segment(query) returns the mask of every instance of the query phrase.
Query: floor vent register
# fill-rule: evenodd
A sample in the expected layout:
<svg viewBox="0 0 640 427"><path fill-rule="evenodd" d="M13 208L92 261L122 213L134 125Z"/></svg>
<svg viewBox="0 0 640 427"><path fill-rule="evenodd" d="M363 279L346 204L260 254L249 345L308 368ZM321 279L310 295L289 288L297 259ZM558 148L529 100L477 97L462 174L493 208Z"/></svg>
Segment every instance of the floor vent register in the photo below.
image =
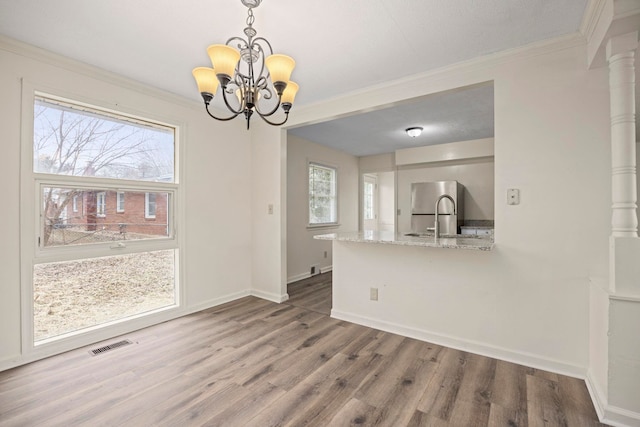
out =
<svg viewBox="0 0 640 427"><path fill-rule="evenodd" d="M133 344L133 342L129 340L125 340L121 341L104 346L91 350L88 352L93 356L98 355L118 348L132 344Z"/></svg>

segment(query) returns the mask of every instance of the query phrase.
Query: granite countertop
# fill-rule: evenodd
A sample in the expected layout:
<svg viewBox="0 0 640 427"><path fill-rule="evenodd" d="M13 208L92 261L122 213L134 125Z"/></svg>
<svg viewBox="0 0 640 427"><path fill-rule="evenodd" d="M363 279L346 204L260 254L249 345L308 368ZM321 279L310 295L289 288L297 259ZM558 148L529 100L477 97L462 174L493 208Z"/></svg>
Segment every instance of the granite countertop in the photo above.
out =
<svg viewBox="0 0 640 427"><path fill-rule="evenodd" d="M346 232L323 234L314 236L315 239L324 240L333 240L349 242L386 244L408 246L431 247L456 249L479 250L489 251L493 249L494 243L490 236L459 235L443 236L437 239L433 235L425 234L418 235L414 234L407 235L403 233L398 233L382 231L366 231L362 232Z"/></svg>

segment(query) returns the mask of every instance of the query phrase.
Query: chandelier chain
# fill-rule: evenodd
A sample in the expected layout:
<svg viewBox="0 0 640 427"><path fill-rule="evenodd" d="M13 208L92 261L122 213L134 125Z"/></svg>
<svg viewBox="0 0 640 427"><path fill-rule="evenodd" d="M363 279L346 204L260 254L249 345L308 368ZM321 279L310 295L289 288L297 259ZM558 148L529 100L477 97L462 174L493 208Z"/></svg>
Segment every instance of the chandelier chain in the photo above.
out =
<svg viewBox="0 0 640 427"><path fill-rule="evenodd" d="M255 18L253 13L253 9L249 7L248 12L248 16L246 22L246 23L249 27L253 27L252 26L255 21Z"/></svg>

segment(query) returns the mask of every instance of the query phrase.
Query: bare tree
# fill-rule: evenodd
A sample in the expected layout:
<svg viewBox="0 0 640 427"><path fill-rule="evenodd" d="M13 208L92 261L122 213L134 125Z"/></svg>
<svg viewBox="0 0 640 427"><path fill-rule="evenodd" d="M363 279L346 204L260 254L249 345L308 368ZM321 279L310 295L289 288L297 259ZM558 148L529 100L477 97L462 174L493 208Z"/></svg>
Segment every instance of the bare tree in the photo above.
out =
<svg viewBox="0 0 640 427"><path fill-rule="evenodd" d="M52 106L44 102L37 103L34 118L34 171L40 173L77 176L96 176L125 179L153 179L167 173L167 169L174 170L168 165L163 165L162 154L153 140L153 133L143 127L116 120L98 116L92 113L78 112ZM68 205L75 197L87 190L72 189L46 188L43 195L45 219L44 230L44 246L49 244L53 229L61 224Z"/></svg>

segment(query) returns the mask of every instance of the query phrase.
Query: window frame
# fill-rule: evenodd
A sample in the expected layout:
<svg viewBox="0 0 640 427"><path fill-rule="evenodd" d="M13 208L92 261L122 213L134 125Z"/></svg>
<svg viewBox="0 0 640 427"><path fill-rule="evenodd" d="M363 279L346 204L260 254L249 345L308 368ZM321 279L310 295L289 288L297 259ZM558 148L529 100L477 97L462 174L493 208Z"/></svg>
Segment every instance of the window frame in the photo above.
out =
<svg viewBox="0 0 640 427"><path fill-rule="evenodd" d="M106 216L106 191L101 191L96 193L96 216L100 218L105 218Z"/></svg>
<svg viewBox="0 0 640 427"><path fill-rule="evenodd" d="M309 160L307 164L307 228L322 228L335 227L339 226L339 167L327 163ZM310 180L311 168L314 167L332 171L333 175L333 204L332 208L334 219L334 221L322 222L311 222L311 212L310 207L312 195L312 192Z"/></svg>
<svg viewBox="0 0 640 427"><path fill-rule="evenodd" d="M184 272L181 252L184 246L184 238L176 232L186 212L183 203L184 185L181 180L184 145L182 141L184 122L158 113L155 108L146 109L143 116L129 108L117 105L117 110L98 99L80 96L76 91L71 92L36 84L23 78L22 85L20 182L25 190L20 195L20 210L24 213L20 228L21 316L21 333L22 353L25 358L33 360L73 349L174 318L184 311ZM52 340L34 343L33 268L35 264L96 258L123 254L155 251L169 249L174 252L174 305L69 333ZM71 104L103 113L107 116L125 117L135 122L170 128L173 133L173 181L131 181L98 177L83 177L82 185L71 176L34 172L34 121L35 101L44 98ZM168 237L144 241L128 240L122 244L99 243L76 246L41 247L40 242L43 230L41 226L42 200L42 187L55 185L80 188L101 189L107 191L166 192L172 200L167 209L168 223ZM77 209L85 211L85 203ZM116 88L127 94L128 89Z"/></svg>
<svg viewBox="0 0 640 427"><path fill-rule="evenodd" d="M124 213L125 211L125 194L127 194L123 191L116 191L116 213Z"/></svg>

